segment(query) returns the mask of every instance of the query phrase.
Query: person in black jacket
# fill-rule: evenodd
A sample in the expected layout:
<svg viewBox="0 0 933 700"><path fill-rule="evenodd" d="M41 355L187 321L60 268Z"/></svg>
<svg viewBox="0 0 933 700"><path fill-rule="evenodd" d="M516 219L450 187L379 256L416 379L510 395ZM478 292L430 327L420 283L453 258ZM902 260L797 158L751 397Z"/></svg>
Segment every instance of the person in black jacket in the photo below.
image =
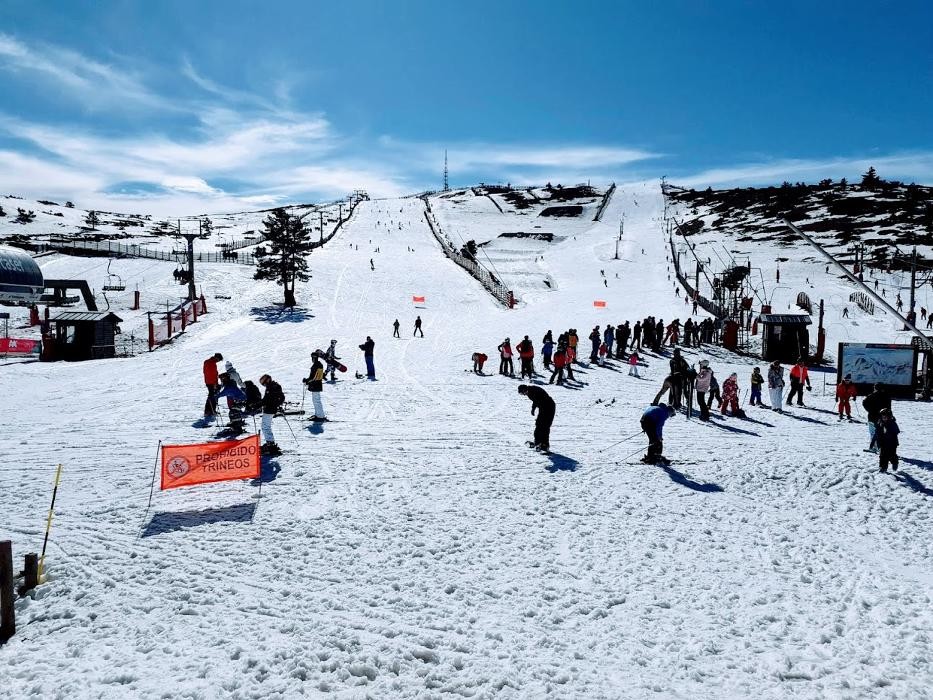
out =
<svg viewBox="0 0 933 700"><path fill-rule="evenodd" d="M529 446L544 452L549 451L549 440L550 430L556 411L555 403L545 390L537 386L521 384L518 388L518 393L528 397L532 402L531 415L537 414L533 442L528 442Z"/></svg>
<svg viewBox="0 0 933 700"><path fill-rule="evenodd" d="M876 424L876 429L871 442L871 447L877 444L880 449L879 454L879 472L886 473L889 462L893 471L897 471L899 462L897 452L899 441L898 436L900 431L890 408L883 408L879 413L880 418Z"/></svg>
<svg viewBox="0 0 933 700"><path fill-rule="evenodd" d="M872 451L878 451L874 446L873 439L876 431L876 426L882 410L891 408L891 397L880 384L874 384L872 393L865 398L862 403L867 415L867 420L870 437L873 441L868 448Z"/></svg>
<svg viewBox="0 0 933 700"><path fill-rule="evenodd" d="M250 380L244 381L244 391L246 395L245 412L249 415L254 415L262 411L262 396L258 387Z"/></svg>
<svg viewBox="0 0 933 700"><path fill-rule="evenodd" d="M364 358L367 369L367 376L371 381L376 379L374 367L373 350L374 352L374 342L370 336L367 336L366 341L358 347L364 352Z"/></svg>
<svg viewBox="0 0 933 700"><path fill-rule="evenodd" d="M285 401L285 397L280 385L272 379L270 375L266 374L260 378L260 385L266 389L262 401L262 431L265 442L262 448L263 454L274 456L282 453L277 446L272 429L272 418L282 407Z"/></svg>
<svg viewBox="0 0 933 700"><path fill-rule="evenodd" d="M641 341L642 337L642 325L640 321L636 321L635 325L633 328L633 333L632 348L634 349L641 350L642 345Z"/></svg>

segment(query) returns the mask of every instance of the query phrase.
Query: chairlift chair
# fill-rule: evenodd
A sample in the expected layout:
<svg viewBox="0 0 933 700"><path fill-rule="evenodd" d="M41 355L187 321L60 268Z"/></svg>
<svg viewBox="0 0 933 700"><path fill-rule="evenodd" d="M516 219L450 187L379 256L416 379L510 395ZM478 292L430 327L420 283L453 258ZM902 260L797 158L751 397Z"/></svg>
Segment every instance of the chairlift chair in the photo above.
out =
<svg viewBox="0 0 933 700"><path fill-rule="evenodd" d="M112 259L108 263L108 281L101 289L106 292L111 291L118 292L125 291L126 287L122 279L119 275L110 272L110 267L112 263Z"/></svg>

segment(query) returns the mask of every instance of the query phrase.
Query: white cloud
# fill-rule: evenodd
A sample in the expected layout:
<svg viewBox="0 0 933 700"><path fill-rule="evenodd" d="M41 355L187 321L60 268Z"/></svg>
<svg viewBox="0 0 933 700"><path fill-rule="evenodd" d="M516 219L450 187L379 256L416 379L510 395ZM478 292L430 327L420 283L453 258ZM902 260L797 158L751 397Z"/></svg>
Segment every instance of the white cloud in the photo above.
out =
<svg viewBox="0 0 933 700"><path fill-rule="evenodd" d="M492 166L497 167L506 166L535 169L542 168L556 168L578 170L602 170L621 167L639 161L660 157L660 154L637 149L601 146L585 146L571 145L552 147L517 146L481 144L476 146L458 147L448 152L450 161L458 167L468 170Z"/></svg>

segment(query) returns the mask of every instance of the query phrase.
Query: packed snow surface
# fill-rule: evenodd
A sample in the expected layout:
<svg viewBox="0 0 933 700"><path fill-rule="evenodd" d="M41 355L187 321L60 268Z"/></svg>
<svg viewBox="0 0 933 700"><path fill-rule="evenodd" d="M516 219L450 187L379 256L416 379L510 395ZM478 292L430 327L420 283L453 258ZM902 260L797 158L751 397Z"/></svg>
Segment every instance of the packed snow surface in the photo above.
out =
<svg viewBox="0 0 933 700"><path fill-rule="evenodd" d="M670 468L637 464L645 445L637 420L667 373L667 358L648 354L639 380L622 363L577 369L578 388L546 386L558 404L549 457L527 449L533 426L529 401L516 392L518 380L496 375L497 344L529 335L538 351L544 332L578 328L583 349L593 325L690 315L670 280L656 184L618 188L600 223L546 221L555 238L543 254L537 239L528 239L531 263L556 281L555 289L528 287L516 309L502 309L473 278L444 257L426 225L418 198L363 202L337 237L310 257L314 278L297 289L300 308L282 312L280 288L253 281L246 265L203 265L200 273L210 313L170 346L130 358L81 363L16 363L0 367L0 386L6 398L5 437L0 444L0 539L12 538L17 557L40 548L55 464L65 464L48 555L48 582L17 604L18 633L0 651L0 695L11 698L576 697L582 698L923 697L930 694L933 476L927 404L898 402L894 409L901 427L902 474L879 474L864 422L839 423L832 412L835 375L812 372L808 406L778 413L746 406L751 420L716 417L706 425L678 414L664 429ZM200 365L214 351L233 361L245 379L270 373L298 403L312 350L333 340L349 371L323 391L330 424L276 419L274 429L285 454L265 465L261 484L240 481L157 493L146 512L157 444L212 440L219 427L195 428L205 399ZM689 362L708 357L720 380L737 371L744 400L753 361L705 346L684 351ZM891 320L852 327L856 339L890 342L895 326ZM375 339L377 381L357 380L366 334ZM468 371L475 350L491 356L484 377ZM612 259L622 213L626 224L618 261ZM424 339L411 337L416 314L424 321ZM126 273L145 279L147 261ZM447 224L469 227L447 210ZM401 339L391 337L395 318L401 322Z"/></svg>

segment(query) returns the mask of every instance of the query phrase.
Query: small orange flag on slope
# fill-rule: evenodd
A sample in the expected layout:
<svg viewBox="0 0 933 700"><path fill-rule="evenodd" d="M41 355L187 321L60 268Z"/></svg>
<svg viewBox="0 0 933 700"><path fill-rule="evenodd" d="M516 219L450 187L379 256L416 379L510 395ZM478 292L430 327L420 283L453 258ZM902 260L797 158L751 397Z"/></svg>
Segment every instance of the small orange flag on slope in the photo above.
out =
<svg viewBox="0 0 933 700"><path fill-rule="evenodd" d="M606 305L606 301L602 300L594 300L593 302L593 306L596 307L605 308L607 304Z"/></svg>

